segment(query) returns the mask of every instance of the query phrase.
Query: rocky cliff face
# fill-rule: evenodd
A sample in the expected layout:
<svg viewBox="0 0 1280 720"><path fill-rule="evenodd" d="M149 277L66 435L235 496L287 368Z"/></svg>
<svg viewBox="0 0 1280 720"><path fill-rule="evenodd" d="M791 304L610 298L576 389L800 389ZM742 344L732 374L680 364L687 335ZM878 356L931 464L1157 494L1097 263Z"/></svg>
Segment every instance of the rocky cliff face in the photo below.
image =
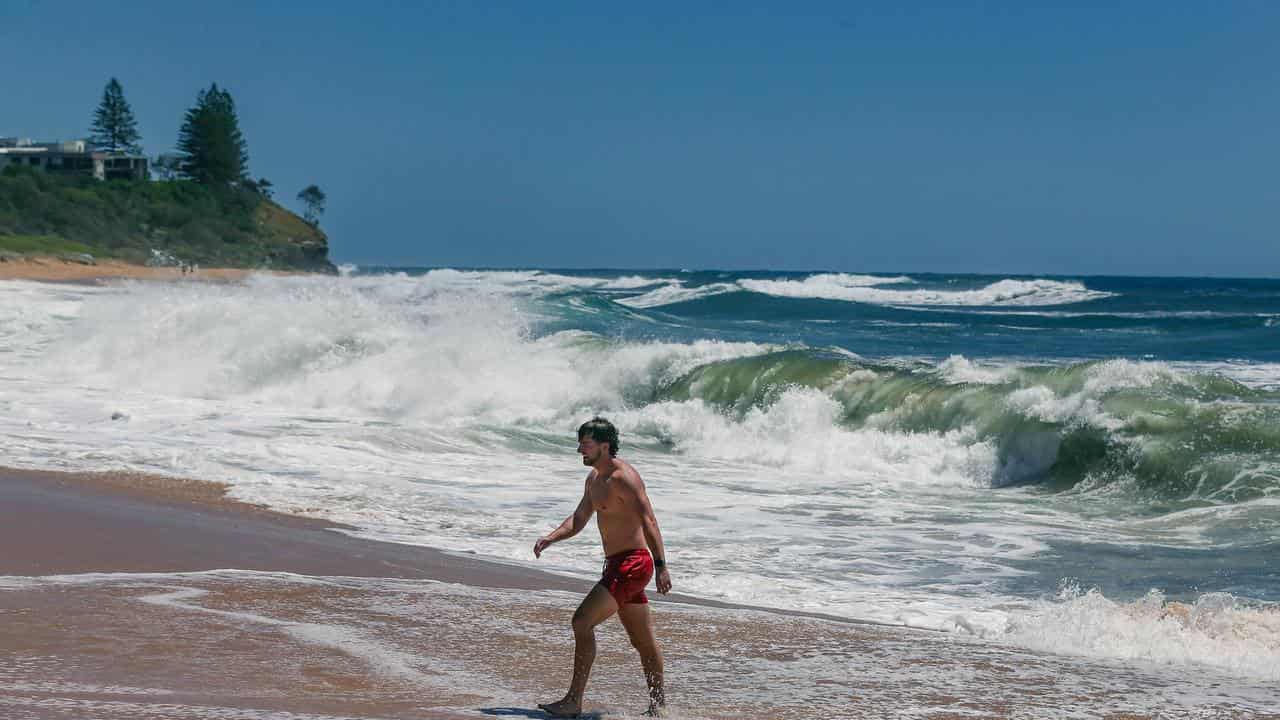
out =
<svg viewBox="0 0 1280 720"><path fill-rule="evenodd" d="M295 214L269 200L264 200L254 213L259 235L264 244L279 254L271 259L284 261L286 266L323 272L337 272L328 258L328 237L321 229L308 223Z"/></svg>

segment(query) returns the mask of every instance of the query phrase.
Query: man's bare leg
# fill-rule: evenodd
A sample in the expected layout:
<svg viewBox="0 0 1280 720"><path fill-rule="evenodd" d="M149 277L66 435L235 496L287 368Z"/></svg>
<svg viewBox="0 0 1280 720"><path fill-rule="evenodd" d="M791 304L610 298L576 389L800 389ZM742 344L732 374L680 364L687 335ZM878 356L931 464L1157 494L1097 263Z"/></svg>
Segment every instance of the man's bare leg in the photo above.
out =
<svg viewBox="0 0 1280 720"><path fill-rule="evenodd" d="M618 610L619 618L627 632L632 644L639 653L649 690L650 701L648 712L654 714L665 705L663 658L657 643L653 620L648 604L629 603L624 605Z"/></svg>
<svg viewBox="0 0 1280 720"><path fill-rule="evenodd" d="M580 714L584 692L596 654L595 627L618 611L618 604L603 585L597 583L584 599L575 613L572 622L575 639L575 649L573 675L569 690L563 699L555 703L541 704L537 706L555 717L572 717Z"/></svg>

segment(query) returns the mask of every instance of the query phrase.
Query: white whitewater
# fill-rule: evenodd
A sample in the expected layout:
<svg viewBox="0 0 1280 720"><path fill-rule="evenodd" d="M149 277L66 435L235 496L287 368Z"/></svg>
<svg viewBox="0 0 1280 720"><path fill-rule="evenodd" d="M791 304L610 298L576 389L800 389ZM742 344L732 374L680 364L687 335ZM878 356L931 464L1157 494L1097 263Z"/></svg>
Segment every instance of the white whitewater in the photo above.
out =
<svg viewBox="0 0 1280 720"><path fill-rule="evenodd" d="M996 448L970 432L905 433L872 424L854 431L839 424L840 405L825 391L789 388L772 403L733 417L698 399L650 401L656 391L705 363L760 355L778 348L764 343L623 341L581 331L537 332L546 297L583 288L606 293L631 292L633 308L658 307L684 290L672 277L583 278L539 272L434 271L422 277L256 278L244 285L126 283L109 287L0 283L0 447L9 465L73 469L125 468L227 482L242 499L353 524L366 536L475 552L508 561L532 563L531 542L573 508L584 473L574 452L573 428L595 412L607 414L622 428L624 453L639 467L657 501L680 591L726 600L958 632L1055 652L1173 664L1200 664L1268 681L1280 681L1280 647L1275 610L1227 596L1201 597L1186 617L1151 599L1117 603L1095 593L1036 599L1004 591L1054 539L1195 545L1195 517L1175 528L1141 527L1046 504L1021 489L989 492L1001 461ZM1089 395L1120 383L1149 384L1178 371L1157 362L1107 365L1076 400L1031 392L1022 397L1026 413L1103 423ZM902 303L910 278L828 277L813 282L740 280L725 287L809 297L877 295L877 302ZM1067 282L1000 281L982 290L911 296L913 302L1018 304L1090 293ZM541 566L587 577L598 571L598 547L589 535L556 548ZM939 370L965 382L1000 382L1004 370L954 358ZM1265 498L1244 510L1276 509Z"/></svg>

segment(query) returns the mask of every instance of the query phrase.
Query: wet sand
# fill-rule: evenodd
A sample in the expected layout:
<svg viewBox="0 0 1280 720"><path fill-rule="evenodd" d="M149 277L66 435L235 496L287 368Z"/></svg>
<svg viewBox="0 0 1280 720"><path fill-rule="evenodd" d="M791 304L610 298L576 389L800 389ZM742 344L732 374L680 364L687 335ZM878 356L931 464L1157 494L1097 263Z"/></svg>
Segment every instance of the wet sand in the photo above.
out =
<svg viewBox="0 0 1280 720"><path fill-rule="evenodd" d="M567 682L571 650L570 615L589 582L424 548L354 539L319 521L282 515L227 499L217 484L118 473L84 474L0 470L0 655L0 718L378 718L543 717L535 703L558 698ZM1266 711L1280 703L1276 690L1196 671L1181 672L1043 655L966 637L662 598L653 604L667 663L673 718L821 718L1280 717ZM586 702L594 717L627 717L643 709L644 686L634 654L615 620L599 628L599 655Z"/></svg>
<svg viewBox="0 0 1280 720"><path fill-rule="evenodd" d="M217 282L231 282L241 280L252 274L263 273L282 275L299 274L295 272L283 271L255 270L240 268L201 268L193 273L184 273L177 267L152 267L127 263L118 260L100 259L93 266L53 257L31 256L0 261L0 280L11 280L15 279L62 282L93 282L112 279L187 280L199 280Z"/></svg>
<svg viewBox="0 0 1280 720"><path fill-rule="evenodd" d="M219 484L130 473L83 474L0 469L0 546L23 550L0 555L0 575L52 575L95 572L125 573L198 571L229 568L317 575L437 579L445 582L472 583L483 581L497 587L567 589L581 584L514 566L475 563L428 548L367 541L332 531L333 523L281 514L226 498Z"/></svg>

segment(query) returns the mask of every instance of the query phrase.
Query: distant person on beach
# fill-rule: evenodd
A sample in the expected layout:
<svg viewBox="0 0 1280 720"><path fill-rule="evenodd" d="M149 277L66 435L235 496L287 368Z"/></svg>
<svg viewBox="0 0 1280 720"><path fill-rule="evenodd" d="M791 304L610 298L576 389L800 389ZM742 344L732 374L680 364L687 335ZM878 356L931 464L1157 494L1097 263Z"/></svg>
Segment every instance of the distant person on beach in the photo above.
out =
<svg viewBox="0 0 1280 720"><path fill-rule="evenodd" d="M647 714L656 714L665 703L662 656L657 644L653 621L644 590L657 568L657 590L665 595L672 587L659 526L639 474L630 464L616 457L619 445L617 429L607 420L597 416L578 428L578 451L591 470L586 479L583 497L574 512L557 528L535 542L534 553L537 558L550 544L573 537L584 528L594 512L598 514L598 525L606 557L601 580L589 592L571 619L575 640L573 675L569 689L563 700L538 706L555 717L574 717L581 713L583 696L596 652L594 628L616 612L640 656L649 690L650 702Z"/></svg>

